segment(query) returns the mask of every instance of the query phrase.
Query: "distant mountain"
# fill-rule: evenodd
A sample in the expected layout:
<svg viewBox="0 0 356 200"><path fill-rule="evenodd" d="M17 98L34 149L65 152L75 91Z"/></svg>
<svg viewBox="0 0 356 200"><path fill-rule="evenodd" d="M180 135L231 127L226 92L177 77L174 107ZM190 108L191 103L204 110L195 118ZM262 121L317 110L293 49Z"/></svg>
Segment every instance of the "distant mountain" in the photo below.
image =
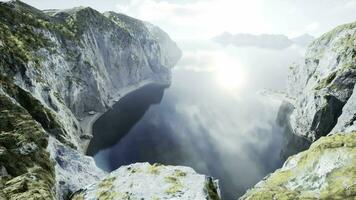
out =
<svg viewBox="0 0 356 200"><path fill-rule="evenodd" d="M303 35L297 37L291 38L291 42L292 41L296 44L302 46L307 46L316 38L311 35L307 34L303 34Z"/></svg>
<svg viewBox="0 0 356 200"><path fill-rule="evenodd" d="M281 34L264 34L258 35L242 33L233 34L226 32L213 38L213 40L221 44L226 45L230 44L241 47L256 47L272 49L284 49L289 47L294 44L301 46L307 46L315 38L312 36L307 34L294 38L290 39L286 36Z"/></svg>

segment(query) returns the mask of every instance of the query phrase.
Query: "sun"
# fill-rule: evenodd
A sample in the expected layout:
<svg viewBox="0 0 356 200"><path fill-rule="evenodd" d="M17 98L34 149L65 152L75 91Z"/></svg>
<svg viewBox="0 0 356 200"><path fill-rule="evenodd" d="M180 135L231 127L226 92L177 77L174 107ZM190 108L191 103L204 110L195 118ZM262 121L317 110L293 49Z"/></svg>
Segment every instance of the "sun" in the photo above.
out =
<svg viewBox="0 0 356 200"><path fill-rule="evenodd" d="M245 71L242 65L236 62L226 62L226 59L225 62L222 62L221 65L216 68L216 78L217 82L222 88L230 90L236 90L244 88L246 84L247 78L246 72Z"/></svg>

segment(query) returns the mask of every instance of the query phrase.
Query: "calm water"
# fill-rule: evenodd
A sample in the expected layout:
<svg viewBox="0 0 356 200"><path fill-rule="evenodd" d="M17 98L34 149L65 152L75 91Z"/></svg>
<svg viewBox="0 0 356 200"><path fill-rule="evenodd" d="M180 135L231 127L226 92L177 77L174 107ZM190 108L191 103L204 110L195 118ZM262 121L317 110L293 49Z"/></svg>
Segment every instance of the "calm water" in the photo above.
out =
<svg viewBox="0 0 356 200"><path fill-rule="evenodd" d="M292 62L300 58L302 50L295 48L283 50L273 50L249 48L245 49L230 47L223 47L208 43L195 44L183 43L184 55L181 61L173 72L172 85L167 89L157 85L150 85L140 89L126 96L96 122L93 127L94 137L88 151L88 155L93 155L98 166L105 170L110 171L114 170L121 166L136 162L147 162L191 166L198 172L219 178L223 197L225 200L235 199L260 180L266 175L282 165L283 160L280 154L285 143L283 125L277 123L276 117L281 102L260 95L259 90L266 88L279 90L285 87L288 65Z"/></svg>

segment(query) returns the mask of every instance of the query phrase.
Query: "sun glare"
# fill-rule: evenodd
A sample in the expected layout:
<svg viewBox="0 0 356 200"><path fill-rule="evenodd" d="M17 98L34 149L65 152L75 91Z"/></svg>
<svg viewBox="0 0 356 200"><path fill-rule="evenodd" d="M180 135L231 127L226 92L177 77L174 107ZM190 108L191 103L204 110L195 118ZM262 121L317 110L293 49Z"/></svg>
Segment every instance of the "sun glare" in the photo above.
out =
<svg viewBox="0 0 356 200"><path fill-rule="evenodd" d="M218 83L222 88L230 90L237 90L241 89L245 86L247 77L245 70L243 69L243 65L235 61L230 60L230 62L225 62L228 60L226 60L222 62L216 68L216 78Z"/></svg>
<svg viewBox="0 0 356 200"><path fill-rule="evenodd" d="M245 83L246 79L245 75L239 70L231 68L227 68L218 71L217 79L219 84L224 88L229 89L238 89L243 87Z"/></svg>

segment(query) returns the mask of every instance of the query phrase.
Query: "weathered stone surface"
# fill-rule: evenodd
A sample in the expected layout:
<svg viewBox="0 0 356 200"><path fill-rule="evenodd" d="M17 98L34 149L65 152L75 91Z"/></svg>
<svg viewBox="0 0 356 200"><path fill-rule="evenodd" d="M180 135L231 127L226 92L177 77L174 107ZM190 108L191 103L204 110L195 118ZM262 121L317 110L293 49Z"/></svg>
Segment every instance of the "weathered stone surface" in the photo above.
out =
<svg viewBox="0 0 356 200"><path fill-rule="evenodd" d="M170 70L182 55L177 46L166 33L154 26L126 16L112 13L105 15L93 9L86 7L81 7L65 10L53 10L44 12L18 1L0 2L1 17L0 22L0 40L4 45L0 50L0 74L10 79L23 90L28 92L44 106L56 115L61 128L52 130L54 134L58 134L74 147L81 151L85 151L86 142L81 140L82 131L87 131L88 123L77 119L89 117L90 113L104 112L109 108L109 104L118 92L126 88L140 83L149 81L170 84Z"/></svg>
<svg viewBox="0 0 356 200"><path fill-rule="evenodd" d="M47 200L54 199L54 187L55 183L54 176L54 165L46 149L48 141L48 136L39 123L36 122L26 110L15 102L15 100L6 95L0 87L0 165L1 169L0 178L0 199L19 200L25 199L34 200Z"/></svg>
<svg viewBox="0 0 356 200"><path fill-rule="evenodd" d="M323 137L311 145L310 149L289 158L282 168L268 176L245 194L241 199L243 200L270 199L341 199L350 200L355 199L356 195L356 131L348 134L341 133Z"/></svg>
<svg viewBox="0 0 356 200"><path fill-rule="evenodd" d="M294 109L293 105L288 102L284 101L283 101L279 109L277 116L277 120L276 120L278 125L283 128L283 145L282 149L280 153L281 158L284 162L288 157L305 150L309 148L311 142L302 136L301 136L294 134L289 122L290 120L290 116Z"/></svg>
<svg viewBox="0 0 356 200"><path fill-rule="evenodd" d="M338 122L337 123L331 132L331 134L333 134L339 132L348 132L355 131L356 129L356 87L354 87L353 93L343 108L341 116L338 118Z"/></svg>
<svg viewBox="0 0 356 200"><path fill-rule="evenodd" d="M352 200L356 198L356 128L355 124L356 116L356 101L355 97L356 69L356 22L340 26L330 32L325 34L312 43L306 54L305 64L293 66L291 75L289 79L289 95L294 108L290 117L290 123L293 133L305 137L314 142L308 150L290 157L285 163L282 168L269 175L247 192L241 199L343 199Z"/></svg>
<svg viewBox="0 0 356 200"><path fill-rule="evenodd" d="M131 199L135 200L148 199L156 200L161 199L204 200L216 200L220 199L220 194L217 182L211 178L203 175L198 174L192 169L187 167L155 165L151 165L148 163L137 163L127 166L121 167L100 181L96 183L86 186L74 194L71 198L73 200L88 200L97 199L116 200Z"/></svg>
<svg viewBox="0 0 356 200"><path fill-rule="evenodd" d="M312 43L306 53L305 63L298 65L293 65L289 81L289 95L295 100L293 103L295 108L291 116L290 122L293 130L296 134L307 137L309 140L314 141L320 137L329 134L332 129L339 123L344 124L345 122L338 120L343 111L343 107L347 104L353 92L356 81L356 22L348 24L342 25L323 35Z"/></svg>
<svg viewBox="0 0 356 200"><path fill-rule="evenodd" d="M65 10L41 11L20 1L0 2L0 119L0 199L66 199L69 194L90 183L98 180L106 174L97 168L92 159L83 155L87 145L91 138L90 124L98 114L105 112L121 92L152 82L170 84L170 69L180 58L181 52L169 36L157 27L126 16L113 13L107 16L87 7L82 7ZM52 138L48 147L48 137Z"/></svg>
<svg viewBox="0 0 356 200"><path fill-rule="evenodd" d="M92 157L86 156L75 150L65 145L64 145L54 138L50 137L49 141L48 150L52 158L56 161L55 168L56 182L58 183L56 186L57 200L62 198L67 199L74 192L82 188L87 185L97 182L104 177L107 173L101 170L96 166L94 161Z"/></svg>

